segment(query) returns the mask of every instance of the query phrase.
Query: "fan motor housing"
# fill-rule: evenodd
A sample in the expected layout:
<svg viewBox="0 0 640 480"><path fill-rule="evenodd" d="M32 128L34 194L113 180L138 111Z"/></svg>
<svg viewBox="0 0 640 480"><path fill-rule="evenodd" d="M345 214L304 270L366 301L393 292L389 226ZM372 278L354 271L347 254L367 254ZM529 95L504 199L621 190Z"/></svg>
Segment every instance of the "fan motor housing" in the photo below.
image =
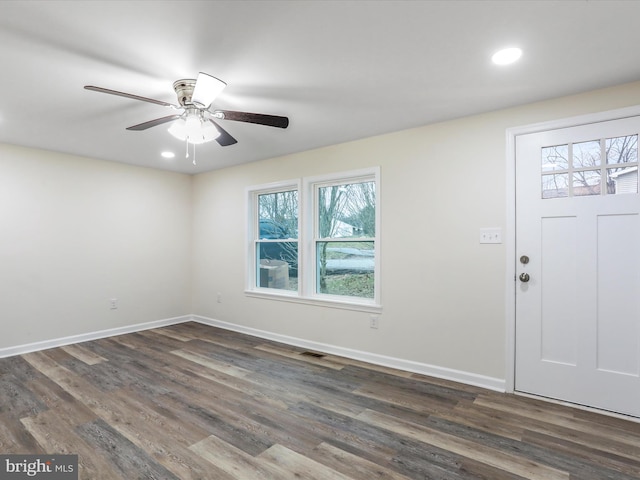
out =
<svg viewBox="0 0 640 480"><path fill-rule="evenodd" d="M184 107L188 106L192 106L192 97L196 82L196 79L182 79L174 82L173 87L176 93L180 105Z"/></svg>

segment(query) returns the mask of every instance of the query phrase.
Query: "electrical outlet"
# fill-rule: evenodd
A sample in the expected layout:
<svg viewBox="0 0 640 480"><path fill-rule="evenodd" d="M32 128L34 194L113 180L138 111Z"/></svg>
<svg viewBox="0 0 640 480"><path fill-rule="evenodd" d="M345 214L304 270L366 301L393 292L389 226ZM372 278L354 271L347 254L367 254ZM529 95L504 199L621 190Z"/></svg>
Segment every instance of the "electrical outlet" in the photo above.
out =
<svg viewBox="0 0 640 480"><path fill-rule="evenodd" d="M111 309L117 309L118 307L118 299L116 298L111 298L109 301L110 310Z"/></svg>
<svg viewBox="0 0 640 480"><path fill-rule="evenodd" d="M217 292L217 303L222 303L222 299L221 292Z"/></svg>
<svg viewBox="0 0 640 480"><path fill-rule="evenodd" d="M370 328L374 329L378 329L379 327L379 315L371 315L370 318Z"/></svg>

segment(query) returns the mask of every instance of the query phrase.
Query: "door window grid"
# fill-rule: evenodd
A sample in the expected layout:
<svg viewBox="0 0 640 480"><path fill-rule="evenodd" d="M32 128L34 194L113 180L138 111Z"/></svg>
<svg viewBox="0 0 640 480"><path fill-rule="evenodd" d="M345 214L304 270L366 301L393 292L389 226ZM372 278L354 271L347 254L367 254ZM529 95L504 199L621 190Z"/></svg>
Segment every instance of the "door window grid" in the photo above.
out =
<svg viewBox="0 0 640 480"><path fill-rule="evenodd" d="M544 147L541 150L542 186L542 199L582 196L638 193L638 135L616 137Z"/></svg>

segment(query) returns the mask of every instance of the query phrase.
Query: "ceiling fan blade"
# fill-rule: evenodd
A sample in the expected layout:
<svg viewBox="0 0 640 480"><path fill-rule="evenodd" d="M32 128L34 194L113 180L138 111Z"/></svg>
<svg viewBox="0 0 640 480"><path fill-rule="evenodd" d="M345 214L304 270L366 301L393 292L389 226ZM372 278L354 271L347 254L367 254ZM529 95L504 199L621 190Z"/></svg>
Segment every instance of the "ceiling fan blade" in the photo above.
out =
<svg viewBox="0 0 640 480"><path fill-rule="evenodd" d="M205 109L209 107L226 86L225 82L213 76L200 72L197 79L193 92L191 102Z"/></svg>
<svg viewBox="0 0 640 480"><path fill-rule="evenodd" d="M216 110L212 113L215 115L221 115L224 119L228 120L252 123L274 127L283 128L287 128L289 124L289 120L287 117L264 114L251 113L225 110Z"/></svg>
<svg viewBox="0 0 640 480"><path fill-rule="evenodd" d="M172 115L156 119L139 124L133 126L127 127L127 130L141 131L156 126L176 120L182 117L180 115Z"/></svg>
<svg viewBox="0 0 640 480"><path fill-rule="evenodd" d="M237 143L237 140L233 137L217 123L214 120L210 119L209 120L220 132L220 136L215 139L221 146L229 146Z"/></svg>
<svg viewBox="0 0 640 480"><path fill-rule="evenodd" d="M149 98L131 94L113 90L89 85L84 87L85 89L102 93L106 93L109 94L146 102L168 107L175 109L179 109L180 107L166 102Z"/></svg>

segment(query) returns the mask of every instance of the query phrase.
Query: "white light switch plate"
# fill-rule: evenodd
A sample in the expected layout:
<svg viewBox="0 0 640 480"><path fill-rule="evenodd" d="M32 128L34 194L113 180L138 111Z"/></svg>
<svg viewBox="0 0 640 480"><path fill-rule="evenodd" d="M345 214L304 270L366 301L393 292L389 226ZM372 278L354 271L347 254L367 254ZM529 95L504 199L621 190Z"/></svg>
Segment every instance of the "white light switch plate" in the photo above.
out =
<svg viewBox="0 0 640 480"><path fill-rule="evenodd" d="M480 228L480 244L502 244L502 230L499 226L495 228Z"/></svg>

